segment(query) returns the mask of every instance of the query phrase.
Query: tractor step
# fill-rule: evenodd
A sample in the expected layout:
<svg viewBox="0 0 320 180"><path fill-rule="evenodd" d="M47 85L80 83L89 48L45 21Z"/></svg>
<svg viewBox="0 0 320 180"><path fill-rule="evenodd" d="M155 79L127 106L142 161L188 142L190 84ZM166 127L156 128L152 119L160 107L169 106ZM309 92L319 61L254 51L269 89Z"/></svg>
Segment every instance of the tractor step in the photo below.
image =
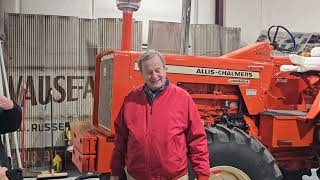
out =
<svg viewBox="0 0 320 180"><path fill-rule="evenodd" d="M309 113L305 112L304 112L296 110L280 110L270 109L266 109L266 111L260 114L275 116L305 116Z"/></svg>

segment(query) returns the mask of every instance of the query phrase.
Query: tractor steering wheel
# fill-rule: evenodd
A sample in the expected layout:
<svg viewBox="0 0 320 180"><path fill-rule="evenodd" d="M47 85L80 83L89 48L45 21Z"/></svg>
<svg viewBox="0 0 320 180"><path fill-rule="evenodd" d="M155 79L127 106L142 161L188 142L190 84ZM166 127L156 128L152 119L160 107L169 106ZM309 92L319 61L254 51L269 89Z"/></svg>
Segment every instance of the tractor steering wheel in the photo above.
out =
<svg viewBox="0 0 320 180"><path fill-rule="evenodd" d="M295 40L293 36L289 31L289 30L284 27L279 25L280 26L271 26L268 30L268 38L271 44L274 48L274 49L284 53L290 53L294 51L296 46L296 44ZM278 34L279 28L284 30L290 35L293 45L292 47L287 49L279 47L279 45L276 41L277 36ZM273 28L276 28L275 35L274 33L273 39L271 38L270 33Z"/></svg>

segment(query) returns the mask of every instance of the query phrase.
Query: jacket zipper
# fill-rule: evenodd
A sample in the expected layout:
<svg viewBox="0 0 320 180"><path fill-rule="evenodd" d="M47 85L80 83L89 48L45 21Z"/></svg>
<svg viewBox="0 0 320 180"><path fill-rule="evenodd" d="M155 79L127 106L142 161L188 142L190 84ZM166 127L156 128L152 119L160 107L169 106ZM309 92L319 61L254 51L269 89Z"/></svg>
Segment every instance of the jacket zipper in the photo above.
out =
<svg viewBox="0 0 320 180"><path fill-rule="evenodd" d="M151 176L150 171L151 167L150 163L151 165L150 160L151 162L150 157L150 129L152 121L151 118L152 120L152 114L153 106L154 102L153 102L150 107L149 121L148 125L147 138L148 147L147 151L148 157L148 167L149 177Z"/></svg>

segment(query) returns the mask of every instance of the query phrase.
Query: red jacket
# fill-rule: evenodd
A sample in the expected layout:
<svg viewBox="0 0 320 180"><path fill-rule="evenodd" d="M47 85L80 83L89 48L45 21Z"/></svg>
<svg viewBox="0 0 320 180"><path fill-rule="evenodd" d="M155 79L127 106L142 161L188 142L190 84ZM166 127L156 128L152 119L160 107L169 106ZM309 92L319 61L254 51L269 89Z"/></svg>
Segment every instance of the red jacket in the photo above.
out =
<svg viewBox="0 0 320 180"><path fill-rule="evenodd" d="M193 170L199 179L208 179L210 171L207 143L206 135L197 109L190 95L184 90L171 84L156 96L155 101L151 104L142 88L141 87L133 91L125 98L119 117L115 123L115 131L116 133L111 164L112 174L114 176L120 175L125 165L129 174L138 180L157 179L175 179L187 173L187 155L193 164Z"/></svg>

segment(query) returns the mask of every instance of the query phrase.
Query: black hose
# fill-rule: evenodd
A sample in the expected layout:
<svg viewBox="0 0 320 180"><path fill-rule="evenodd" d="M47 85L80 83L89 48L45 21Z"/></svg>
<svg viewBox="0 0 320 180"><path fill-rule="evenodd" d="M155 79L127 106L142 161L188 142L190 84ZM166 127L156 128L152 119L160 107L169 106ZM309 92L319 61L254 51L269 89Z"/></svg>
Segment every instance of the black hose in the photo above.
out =
<svg viewBox="0 0 320 180"><path fill-rule="evenodd" d="M83 175L76 178L75 180L81 180L95 178L99 178L99 174L86 174L88 175Z"/></svg>
<svg viewBox="0 0 320 180"><path fill-rule="evenodd" d="M100 173L102 174L89 174L80 176L75 179L76 180L81 180L95 178L99 178L99 180L109 180L110 176L109 178L109 174L105 173Z"/></svg>

